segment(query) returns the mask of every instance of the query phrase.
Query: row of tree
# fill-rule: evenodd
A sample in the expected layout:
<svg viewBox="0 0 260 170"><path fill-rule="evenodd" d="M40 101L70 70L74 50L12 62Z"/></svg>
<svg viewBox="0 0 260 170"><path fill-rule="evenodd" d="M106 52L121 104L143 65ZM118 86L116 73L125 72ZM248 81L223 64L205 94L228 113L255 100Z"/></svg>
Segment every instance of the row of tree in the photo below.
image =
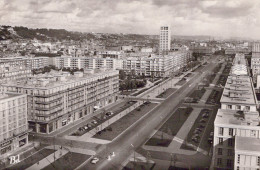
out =
<svg viewBox="0 0 260 170"><path fill-rule="evenodd" d="M35 74L42 74L50 72L51 70L55 70L57 71L61 70L63 71L70 72L70 74L74 75L74 72L80 71L84 71L83 67L82 69L74 68L75 69L68 68L64 68L60 69L52 65L49 66L45 66L44 68L36 69L32 70L32 73Z"/></svg>
<svg viewBox="0 0 260 170"><path fill-rule="evenodd" d="M144 80L139 80L133 79L131 80L127 79L123 81L120 81L119 89L122 91L126 90L129 91L127 90L132 90L137 88L141 88L145 86L147 82L144 78Z"/></svg>

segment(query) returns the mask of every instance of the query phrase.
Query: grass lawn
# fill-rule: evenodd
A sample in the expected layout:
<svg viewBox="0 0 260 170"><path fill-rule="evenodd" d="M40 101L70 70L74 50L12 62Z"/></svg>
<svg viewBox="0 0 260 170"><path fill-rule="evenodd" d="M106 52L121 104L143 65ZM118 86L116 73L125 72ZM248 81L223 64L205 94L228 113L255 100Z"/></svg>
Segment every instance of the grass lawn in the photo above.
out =
<svg viewBox="0 0 260 170"><path fill-rule="evenodd" d="M13 166L9 168L5 168L8 170L22 170L26 169L34 164L38 162L49 155L53 153L54 153L55 150L51 149L44 149L36 153L24 160L19 163L18 163Z"/></svg>
<svg viewBox="0 0 260 170"><path fill-rule="evenodd" d="M160 128L155 134L154 136L147 141L145 145L156 146L161 146L168 147L170 143L174 137L178 132L192 111L194 109L190 108L178 108L173 114Z"/></svg>
<svg viewBox="0 0 260 170"><path fill-rule="evenodd" d="M160 98L166 98L171 95L171 94L177 90L176 88L170 88L168 89L157 96L155 97Z"/></svg>
<svg viewBox="0 0 260 170"><path fill-rule="evenodd" d="M122 169L125 170L150 170L148 169L152 170L154 168L155 164L155 163L139 162L135 161L137 162L130 161L132 162L128 162L128 164Z"/></svg>
<svg viewBox="0 0 260 170"><path fill-rule="evenodd" d="M139 119L144 115L154 108L157 104L153 103L149 103L151 104L143 104L132 111L117 121L108 126L109 127L105 128L110 130L105 130L101 131L101 133L95 135L92 137L96 138L108 140L112 140L120 134L125 130Z"/></svg>
<svg viewBox="0 0 260 170"><path fill-rule="evenodd" d="M108 118L110 118L118 114L124 110L135 104L138 101L126 101L119 103L119 104L112 108L112 109L106 111L112 111L114 114L113 115ZM101 113L103 114L99 114L101 115L96 117L98 119L96 119L98 123L97 124L87 123L81 127L87 126L85 125L90 124L92 125L92 127L86 130L82 131L81 131L77 129L76 131L71 134L71 136L81 136L88 132L92 129L99 125L107 120L108 119L103 119L103 117L105 113Z"/></svg>
<svg viewBox="0 0 260 170"><path fill-rule="evenodd" d="M71 170L76 168L80 165L85 161L90 158L90 155L81 154L79 153L69 152L60 158L56 160L56 161L42 169L45 170Z"/></svg>

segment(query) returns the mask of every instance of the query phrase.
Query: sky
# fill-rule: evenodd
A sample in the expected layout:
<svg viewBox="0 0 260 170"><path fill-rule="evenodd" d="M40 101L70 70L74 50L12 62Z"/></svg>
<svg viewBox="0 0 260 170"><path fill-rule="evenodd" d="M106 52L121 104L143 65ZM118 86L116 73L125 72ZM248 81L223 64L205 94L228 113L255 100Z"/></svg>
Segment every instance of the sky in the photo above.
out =
<svg viewBox="0 0 260 170"><path fill-rule="evenodd" d="M48 28L65 29L71 31L91 32L112 33L124 33L147 34L159 34L160 26L167 25L171 27L172 35L206 35L228 37L247 37L256 39L260 39L260 0L0 0L0 25L25 26L32 28Z"/></svg>

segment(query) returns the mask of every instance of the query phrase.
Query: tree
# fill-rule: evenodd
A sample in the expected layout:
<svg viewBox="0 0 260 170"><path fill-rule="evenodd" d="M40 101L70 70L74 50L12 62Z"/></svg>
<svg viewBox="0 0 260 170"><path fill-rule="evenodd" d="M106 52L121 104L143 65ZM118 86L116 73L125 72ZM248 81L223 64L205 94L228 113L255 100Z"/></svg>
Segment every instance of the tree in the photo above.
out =
<svg viewBox="0 0 260 170"><path fill-rule="evenodd" d="M120 70L119 73L119 79L121 80L125 80L126 76L125 72L122 70Z"/></svg>

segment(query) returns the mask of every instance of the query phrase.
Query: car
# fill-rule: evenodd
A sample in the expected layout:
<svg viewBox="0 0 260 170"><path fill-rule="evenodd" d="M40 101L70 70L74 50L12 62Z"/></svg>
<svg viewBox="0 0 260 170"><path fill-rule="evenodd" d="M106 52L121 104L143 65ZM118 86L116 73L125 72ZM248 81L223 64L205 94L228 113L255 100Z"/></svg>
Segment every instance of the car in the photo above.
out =
<svg viewBox="0 0 260 170"><path fill-rule="evenodd" d="M210 132L210 136L214 136L214 132Z"/></svg>
<svg viewBox="0 0 260 170"><path fill-rule="evenodd" d="M103 119L107 119L107 116L105 115L104 114Z"/></svg>
<svg viewBox="0 0 260 170"><path fill-rule="evenodd" d="M194 130L202 131L202 129L198 127L199 128L197 128Z"/></svg>
<svg viewBox="0 0 260 170"><path fill-rule="evenodd" d="M84 129L87 130L88 128L87 124L85 127L84 125Z"/></svg>
<svg viewBox="0 0 260 170"><path fill-rule="evenodd" d="M97 124L97 121L96 120L92 120L92 122L90 123Z"/></svg>
<svg viewBox="0 0 260 170"><path fill-rule="evenodd" d="M201 131L199 130L195 130L194 133L197 134L201 133Z"/></svg>
<svg viewBox="0 0 260 170"><path fill-rule="evenodd" d="M91 163L93 164L97 164L95 163L99 162L99 158L95 157L92 159L91 158Z"/></svg>
<svg viewBox="0 0 260 170"><path fill-rule="evenodd" d="M90 128L93 126L91 124L87 124L87 127Z"/></svg>
<svg viewBox="0 0 260 170"><path fill-rule="evenodd" d="M199 128L205 128L205 125L201 124L200 123Z"/></svg>
<svg viewBox="0 0 260 170"><path fill-rule="evenodd" d="M209 137L208 139L208 143L211 144L213 143L213 137Z"/></svg>
<svg viewBox="0 0 260 170"><path fill-rule="evenodd" d="M206 123L206 120L204 119L202 119L198 122L202 123Z"/></svg>
<svg viewBox="0 0 260 170"><path fill-rule="evenodd" d="M209 116L209 114L205 113L201 116L204 118L208 118Z"/></svg>

